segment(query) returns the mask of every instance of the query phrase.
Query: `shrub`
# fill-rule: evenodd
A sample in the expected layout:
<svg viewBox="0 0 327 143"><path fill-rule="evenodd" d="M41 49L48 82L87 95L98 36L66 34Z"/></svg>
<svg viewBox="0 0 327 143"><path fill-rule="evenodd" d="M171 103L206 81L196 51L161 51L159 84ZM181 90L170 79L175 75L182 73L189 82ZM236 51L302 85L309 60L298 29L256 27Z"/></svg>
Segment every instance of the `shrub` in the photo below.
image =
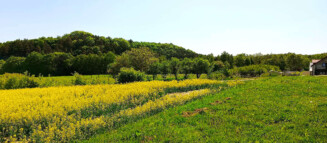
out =
<svg viewBox="0 0 327 143"><path fill-rule="evenodd" d="M259 76L264 73L266 73L272 71L280 71L279 67L270 65L249 65L251 66L237 67L229 70L229 73L233 76L250 77L254 77Z"/></svg>
<svg viewBox="0 0 327 143"><path fill-rule="evenodd" d="M132 68L122 68L121 67L120 72L118 76L118 82L120 83L124 83L138 81L144 81L145 79L145 74L143 72L137 71Z"/></svg>
<svg viewBox="0 0 327 143"><path fill-rule="evenodd" d="M33 76L30 76L26 73L25 75L21 74L12 74L6 73L0 77L1 78L0 83L0 89L10 89L27 88L31 88L38 87L39 85L38 79Z"/></svg>
<svg viewBox="0 0 327 143"><path fill-rule="evenodd" d="M80 73L74 72L73 77L74 75L74 82L73 80L74 85L86 85L86 80L81 76L83 75L78 74Z"/></svg>
<svg viewBox="0 0 327 143"><path fill-rule="evenodd" d="M218 80L222 80L226 78L226 76L221 72L217 71L212 73L208 76L209 79Z"/></svg>

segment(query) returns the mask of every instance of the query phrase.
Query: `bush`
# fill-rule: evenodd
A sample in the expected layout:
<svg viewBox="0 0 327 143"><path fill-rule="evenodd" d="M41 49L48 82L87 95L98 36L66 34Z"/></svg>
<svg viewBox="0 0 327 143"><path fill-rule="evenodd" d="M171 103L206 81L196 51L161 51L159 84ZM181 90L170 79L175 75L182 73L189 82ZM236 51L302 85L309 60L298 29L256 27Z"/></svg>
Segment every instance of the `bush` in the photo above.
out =
<svg viewBox="0 0 327 143"><path fill-rule="evenodd" d="M233 76L250 77L256 77L261 75L262 74L272 71L280 71L279 67L270 65L249 65L251 66L237 67L229 70L229 73Z"/></svg>
<svg viewBox="0 0 327 143"><path fill-rule="evenodd" d="M138 81L145 81L145 74L143 72L137 71L132 68L122 68L121 67L120 72L118 76L118 82L120 83L124 83Z"/></svg>
<svg viewBox="0 0 327 143"><path fill-rule="evenodd" d="M210 78L208 79L218 80L222 80L226 78L226 76L221 72L217 71L212 73L208 76Z"/></svg>
<svg viewBox="0 0 327 143"><path fill-rule="evenodd" d="M80 73L74 72L73 77L74 75L74 82L73 80L74 85L86 85L86 80L81 76L83 75L78 74Z"/></svg>
<svg viewBox="0 0 327 143"><path fill-rule="evenodd" d="M0 77L0 89L10 89L27 88L31 88L38 87L39 85L38 79L33 76L28 76L27 72L25 75L21 74L11 74L7 73L1 76Z"/></svg>

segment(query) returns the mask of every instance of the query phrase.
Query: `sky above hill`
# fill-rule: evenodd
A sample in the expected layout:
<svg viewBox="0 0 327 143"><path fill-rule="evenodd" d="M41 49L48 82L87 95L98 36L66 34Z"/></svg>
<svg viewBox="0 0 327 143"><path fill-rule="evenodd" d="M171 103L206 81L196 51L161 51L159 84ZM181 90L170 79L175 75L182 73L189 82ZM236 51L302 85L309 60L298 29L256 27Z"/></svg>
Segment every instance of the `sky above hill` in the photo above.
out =
<svg viewBox="0 0 327 143"><path fill-rule="evenodd" d="M136 41L142 41L166 43L172 43L194 51L199 53L206 54L212 53L216 55L226 51L233 54L244 53L250 54L259 53L282 53L293 52L301 54L311 54L327 52L327 0L105 0L57 0L53 1L37 0L11 0L9 1L1 1L0 16L0 42L8 41L27 38L28 39L52 36L54 37L69 33L76 30L82 30L93 34L102 36L119 37Z"/></svg>

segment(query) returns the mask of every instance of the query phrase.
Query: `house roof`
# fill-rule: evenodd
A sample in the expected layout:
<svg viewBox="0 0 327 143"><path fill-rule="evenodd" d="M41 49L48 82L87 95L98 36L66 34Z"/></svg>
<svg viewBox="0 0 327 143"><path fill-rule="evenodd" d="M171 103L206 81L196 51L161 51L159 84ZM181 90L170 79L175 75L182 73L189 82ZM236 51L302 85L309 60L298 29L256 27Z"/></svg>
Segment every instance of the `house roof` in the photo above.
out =
<svg viewBox="0 0 327 143"><path fill-rule="evenodd" d="M312 61L312 65L311 66L315 65L316 64L325 59L327 59L327 55L326 57L319 60L313 59Z"/></svg>
<svg viewBox="0 0 327 143"><path fill-rule="evenodd" d="M320 61L319 59L313 59L312 62L314 64Z"/></svg>

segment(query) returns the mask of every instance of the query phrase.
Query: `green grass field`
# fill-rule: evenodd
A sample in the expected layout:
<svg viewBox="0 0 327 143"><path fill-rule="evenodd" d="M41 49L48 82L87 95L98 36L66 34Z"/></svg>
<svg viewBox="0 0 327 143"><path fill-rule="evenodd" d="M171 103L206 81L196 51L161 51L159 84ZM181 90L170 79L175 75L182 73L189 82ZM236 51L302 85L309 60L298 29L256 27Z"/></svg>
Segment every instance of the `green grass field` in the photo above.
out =
<svg viewBox="0 0 327 143"><path fill-rule="evenodd" d="M110 75L79 75L79 74L72 76L45 76L47 77L41 76L36 77L34 76L28 76L21 74L15 74L5 73L7 74L0 75L0 90L3 89L15 89L24 88L47 87L65 86L84 85L88 85L109 84L113 84L118 83L117 77L117 75L115 79L114 76ZM171 74L168 74L165 80L162 75L159 74L154 80L169 81L175 80L175 76ZM144 80L147 81L151 81L153 80L153 76L151 75L145 75ZM196 79L196 75L194 74L189 74L187 79ZM178 80L184 80L184 75L182 74L178 74ZM202 74L200 78L201 79L207 79L207 75L206 74Z"/></svg>
<svg viewBox="0 0 327 143"><path fill-rule="evenodd" d="M70 86L74 85L75 76L54 76L52 77L41 77L40 83L41 87L59 86ZM82 75L83 79L86 83L87 84L91 85L92 84L113 84L115 83L115 79L113 79L111 75Z"/></svg>
<svg viewBox="0 0 327 143"><path fill-rule="evenodd" d="M263 78L257 80L247 81L246 84L224 90L219 93L201 98L187 103L187 104L170 108L150 117L145 117L137 121L128 123L115 129L95 136L82 142L327 142L327 77L318 77L301 76L297 77L285 77Z"/></svg>
<svg viewBox="0 0 327 143"><path fill-rule="evenodd" d="M70 86L74 85L75 76L54 76L52 77L40 77L40 81L39 79L40 85L42 87L61 86ZM99 84L113 84L118 82L111 76L113 75L82 75L83 79L84 81L85 79L86 84L90 85ZM167 81L175 80L175 79L174 75L170 74L168 74L166 78ZM196 75L194 74L190 74L188 77L188 79L196 79ZM183 80L184 79L184 75L182 74L178 74L178 78L179 80ZM164 79L161 74L156 77L156 80L164 80ZM149 81L153 80L152 75L147 75L147 80ZM206 79L207 77L207 75L206 74L202 74L200 78L202 79Z"/></svg>

